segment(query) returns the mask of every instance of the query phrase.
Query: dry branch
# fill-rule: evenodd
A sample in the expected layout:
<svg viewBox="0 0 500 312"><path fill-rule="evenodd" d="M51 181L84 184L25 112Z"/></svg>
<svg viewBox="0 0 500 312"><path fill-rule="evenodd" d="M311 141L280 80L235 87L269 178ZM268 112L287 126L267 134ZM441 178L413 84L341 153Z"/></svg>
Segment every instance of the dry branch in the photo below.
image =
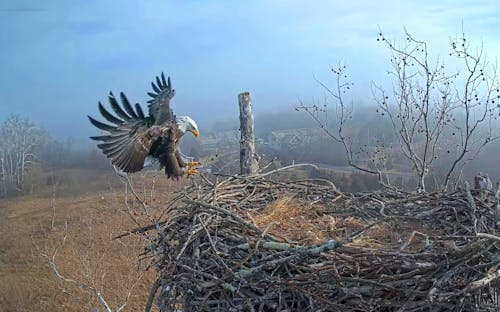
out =
<svg viewBox="0 0 500 312"><path fill-rule="evenodd" d="M358 311L498 311L500 307L499 296L500 262L496 213L496 200L491 192L481 199L473 198L475 209L470 208L470 192L456 192L452 194L411 194L388 192L349 194L339 192L331 187L310 182L286 182L270 180L261 176L235 177L210 181L204 180L196 185L197 191L187 189L184 203L170 208L168 221L159 225L160 231L147 250L152 265L159 273L158 285L153 286L152 297L159 289L156 301L162 311ZM308 238L305 232L312 232L316 238Z"/></svg>

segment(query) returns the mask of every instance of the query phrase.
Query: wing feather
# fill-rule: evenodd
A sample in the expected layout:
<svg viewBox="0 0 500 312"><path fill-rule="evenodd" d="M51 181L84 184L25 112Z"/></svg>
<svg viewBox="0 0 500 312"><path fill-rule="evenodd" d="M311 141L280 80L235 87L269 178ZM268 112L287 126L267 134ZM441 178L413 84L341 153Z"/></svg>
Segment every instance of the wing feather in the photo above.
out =
<svg viewBox="0 0 500 312"><path fill-rule="evenodd" d="M112 92L110 92L108 96L108 99L110 104L112 108L118 116L122 118L126 121L130 120L132 118L124 112L121 108Z"/></svg>
<svg viewBox="0 0 500 312"><path fill-rule="evenodd" d="M92 139L98 141L105 141L109 142L121 139L123 134L128 133L128 131L126 130L121 130L121 132L118 130L113 133L115 134L109 135L95 136L89 137Z"/></svg>
<svg viewBox="0 0 500 312"><path fill-rule="evenodd" d="M120 93L121 107L114 95L110 92L108 99L111 107L116 114L116 116L112 114L99 102L98 108L102 116L113 125L101 122L89 116L88 117L91 123L99 129L107 132L105 134L91 137L91 139L101 142L96 146L110 159L111 163L124 172L135 172L141 170L143 166L145 158L149 154L151 146L164 132L161 130L166 127L154 126L158 128L152 129L139 104L135 104L135 111L124 93Z"/></svg>
<svg viewBox="0 0 500 312"><path fill-rule="evenodd" d="M120 148L122 143L123 143L127 142L128 138L125 136L119 139L119 140L108 142L98 144L97 146L102 149L106 149L110 151L117 148Z"/></svg>
<svg viewBox="0 0 500 312"><path fill-rule="evenodd" d="M123 124L123 120L117 118L108 112L104 107L101 102L98 102L98 107L101 114L105 119L117 125Z"/></svg>
<svg viewBox="0 0 500 312"><path fill-rule="evenodd" d="M159 87L157 87L154 83L153 81L151 84L154 91L158 93L160 93L160 91Z"/></svg>
<svg viewBox="0 0 500 312"><path fill-rule="evenodd" d="M132 154L134 155L130 155L130 159L129 168L130 171L137 171L141 169L142 169L144 163L144 159L143 159L137 154Z"/></svg>
<svg viewBox="0 0 500 312"><path fill-rule="evenodd" d="M126 172L129 172L127 166L130 155L129 153L130 149L130 144L127 144L125 148L124 148L118 152L116 157L118 162L119 162L121 167L123 168L122 170Z"/></svg>
<svg viewBox="0 0 500 312"><path fill-rule="evenodd" d="M91 136L90 138L93 140L99 141L103 141L113 138L113 136L109 135L103 135L101 136Z"/></svg>
<svg viewBox="0 0 500 312"><path fill-rule="evenodd" d="M145 116L141 107L139 103L136 103L135 106L137 113L137 114L140 119L145 119Z"/></svg>
<svg viewBox="0 0 500 312"><path fill-rule="evenodd" d="M138 119L138 117L131 105L128 99L124 93L122 92L120 92L120 96L122 104L125 109L130 116L135 119Z"/></svg>
<svg viewBox="0 0 500 312"><path fill-rule="evenodd" d="M122 146L121 144L119 149L103 149L104 153L109 157L107 158L111 158L111 160L116 162L116 164L114 163L112 163L120 167L124 156L126 154L127 150L124 146L125 145L126 147L127 143L123 145ZM120 168L120 169L124 170L121 168Z"/></svg>
<svg viewBox="0 0 500 312"><path fill-rule="evenodd" d="M148 101L149 115L153 117L155 125L161 125L173 120L174 116L173 112L170 106L170 100L175 96L175 91L172 87L170 77L165 82L165 77L162 72L161 77L155 77L156 85L154 81L151 84L153 91L157 93L148 92L148 95L152 97L152 99Z"/></svg>
<svg viewBox="0 0 500 312"><path fill-rule="evenodd" d="M167 86L167 83L165 79L164 73L162 71L161 75L161 79L163 84L163 86L166 86L164 87L170 86L170 78L169 76L169 81Z"/></svg>
<svg viewBox="0 0 500 312"><path fill-rule="evenodd" d="M88 116L89 119L92 124L98 128L102 130L108 131L112 131L116 130L116 127L106 124L96 120L90 116Z"/></svg>

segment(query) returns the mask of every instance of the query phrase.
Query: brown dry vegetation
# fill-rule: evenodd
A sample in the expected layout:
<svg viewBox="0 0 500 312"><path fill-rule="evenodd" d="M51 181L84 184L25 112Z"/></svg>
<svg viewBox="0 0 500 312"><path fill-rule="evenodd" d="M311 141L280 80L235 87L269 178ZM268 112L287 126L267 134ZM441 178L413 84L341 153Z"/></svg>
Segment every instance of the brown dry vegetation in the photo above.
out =
<svg viewBox="0 0 500 312"><path fill-rule="evenodd" d="M285 194L261 211L256 211L248 216L257 227L277 237L303 244L318 244L325 243L329 240L341 241L345 238L362 229L367 225L360 217L352 216L332 216L321 202L308 202L295 197L291 194ZM347 246L366 247L373 248L388 247L392 244L400 245L404 241L409 239L413 231L418 230L418 225L406 223L387 222L375 225L365 231L365 235L358 237L345 245ZM417 236L412 245L407 247L411 250L421 241Z"/></svg>
<svg viewBox="0 0 500 312"><path fill-rule="evenodd" d="M309 202L296 198L291 194L285 194L272 203L262 211L253 213L250 217L257 227L263 230L267 228L267 232L288 241L293 241L305 244L315 244L324 243L331 239L340 240L354 232L361 229L365 226L364 222L359 218L355 217L334 217L327 212L323 204L315 202Z"/></svg>
<svg viewBox="0 0 500 312"><path fill-rule="evenodd" d="M116 309L126 302L126 297L130 296L123 311L143 310L154 275L154 270L143 272L145 264L138 261L138 256L143 250L145 237L132 235L118 240L111 239L116 235L136 226L131 215L141 224L148 223L142 208L130 192L124 192L124 184L112 173L105 173L71 170L57 173L62 183L56 186L48 186L37 194L0 201L0 311L91 311L97 307L103 308L91 286L99 290L112 309ZM145 198L148 205L152 202L155 208L168 199L171 188L176 187L176 183L167 180L160 174L155 180L149 175L136 175L133 180L138 195ZM153 209L150 216L157 217L160 211ZM66 281L56 276L55 268Z"/></svg>

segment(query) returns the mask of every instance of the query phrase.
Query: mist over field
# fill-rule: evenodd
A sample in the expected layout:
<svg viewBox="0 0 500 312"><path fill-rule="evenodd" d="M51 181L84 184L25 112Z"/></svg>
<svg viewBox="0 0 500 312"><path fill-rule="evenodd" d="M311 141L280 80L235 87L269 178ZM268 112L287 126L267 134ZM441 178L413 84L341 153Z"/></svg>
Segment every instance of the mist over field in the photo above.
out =
<svg viewBox="0 0 500 312"><path fill-rule="evenodd" d="M314 1L146 1L21 1L0 2L0 311L135 311L149 308L167 311L150 291L162 278L146 261L153 259L154 231L171 221L169 213L181 206L181 200L204 200L205 209L236 208L232 212L262 231L254 250L236 266L244 267L268 232L296 244L319 244L358 232L362 247L379 247L384 243L397 241L398 255L417 237L474 237L482 227L498 237L499 224L492 199L500 190L500 79L496 61L500 55L500 10L496 1ZM391 190L403 197L401 207L413 207L415 202L431 202L449 196L465 191L478 198L476 207L468 198L461 201L476 209L451 216L431 218L452 224L461 217L462 226L449 233L428 233L412 224L396 229L391 222L363 233L376 222L370 210L361 216L329 215L336 200L356 202L356 194L379 194ZM241 93L250 93L254 122L254 160L263 181L241 178L245 138L240 129ZM176 117L189 116L193 121L160 124L160 102L167 98ZM191 251L190 236L170 240L173 250ZM219 264L218 227L207 242ZM312 191L327 197L300 193L305 182L314 180ZM209 231L211 219L199 222L194 229ZM180 171L170 170L165 155L172 156ZM253 207L240 208L266 198L265 206ZM464 232L466 220L474 220L473 231ZM168 130L181 135L163 141ZM360 211L372 207L360 200ZM484 219L474 214L486 211ZM376 211L387 219L383 208ZM167 146L177 149L168 155ZM211 280L202 286L216 286Z"/></svg>

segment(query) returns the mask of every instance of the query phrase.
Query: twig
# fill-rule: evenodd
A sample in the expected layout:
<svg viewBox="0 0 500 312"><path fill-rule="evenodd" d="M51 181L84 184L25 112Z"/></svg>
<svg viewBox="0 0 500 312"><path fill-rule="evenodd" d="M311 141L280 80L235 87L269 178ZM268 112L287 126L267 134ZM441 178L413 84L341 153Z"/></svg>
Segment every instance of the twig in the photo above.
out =
<svg viewBox="0 0 500 312"><path fill-rule="evenodd" d="M161 282L160 284L161 279L160 277L156 279L151 288L146 305L145 310L145 312L150 312L154 299L156 295L157 290L161 287Z"/></svg>
<svg viewBox="0 0 500 312"><path fill-rule="evenodd" d="M296 164L283 167L264 173L259 174L260 177L264 177L278 172L295 168L300 167L304 167L308 166L314 168L314 169L318 169L318 166L313 164L305 163L303 164Z"/></svg>
<svg viewBox="0 0 500 312"><path fill-rule="evenodd" d="M481 233L477 233L476 236L480 238L485 238L498 241L499 242L500 242L500 238L499 236L491 235L493 234Z"/></svg>
<svg viewBox="0 0 500 312"><path fill-rule="evenodd" d="M471 193L471 190L470 185L466 180L465 184L467 200L468 203L471 211L470 212L473 224L474 234L477 234L477 219L476 214L477 208L473 197Z"/></svg>
<svg viewBox="0 0 500 312"><path fill-rule="evenodd" d="M212 209L230 216L247 227L260 233L262 233L263 232L259 229L253 224L245 220L233 213L221 207L198 201L190 200L191 199L186 199L182 201L188 204L190 204ZM276 240L278 240L273 236L269 234L264 234L264 235Z"/></svg>

